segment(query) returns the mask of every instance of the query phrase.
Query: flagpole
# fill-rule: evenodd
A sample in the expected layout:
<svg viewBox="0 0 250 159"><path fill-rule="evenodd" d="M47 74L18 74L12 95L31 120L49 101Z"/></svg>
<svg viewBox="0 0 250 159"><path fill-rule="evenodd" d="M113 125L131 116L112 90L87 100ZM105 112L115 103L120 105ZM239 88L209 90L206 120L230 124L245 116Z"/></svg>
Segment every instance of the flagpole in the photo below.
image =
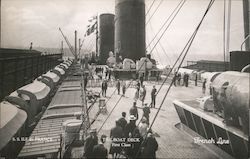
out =
<svg viewBox="0 0 250 159"><path fill-rule="evenodd" d="M98 49L98 14L97 12L96 19L96 55L100 55L98 53L99 50Z"/></svg>

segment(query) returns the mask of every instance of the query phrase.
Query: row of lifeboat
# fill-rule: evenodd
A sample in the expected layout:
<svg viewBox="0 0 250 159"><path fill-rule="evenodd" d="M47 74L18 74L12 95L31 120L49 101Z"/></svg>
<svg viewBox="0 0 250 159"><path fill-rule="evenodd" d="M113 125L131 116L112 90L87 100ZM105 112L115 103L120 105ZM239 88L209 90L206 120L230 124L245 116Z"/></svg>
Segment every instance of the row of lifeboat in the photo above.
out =
<svg viewBox="0 0 250 159"><path fill-rule="evenodd" d="M13 92L3 100L0 104L0 129L0 139L1 137L0 148L1 152L0 153L1 157L9 157L9 155L14 156L18 154L10 154L9 150L18 149L23 145L22 139L24 140L32 131L44 112L56 90L57 87L62 79L64 78L67 71L74 61L72 59L68 59L58 65L53 69L35 79L32 83L26 85Z"/></svg>
<svg viewBox="0 0 250 159"><path fill-rule="evenodd" d="M220 112L225 121L224 121L226 125L230 125L238 127L242 130L244 134L249 135L249 103L250 99L249 92L249 87L250 81L249 83L250 76L249 72L245 72L243 68L241 72L237 71L213 72L203 72L200 74L198 79L202 81L206 80L206 88L208 88L208 91L206 91L206 95L207 99L213 98L212 99L214 107L214 112ZM182 68L177 72L182 74L186 73L190 76L191 80L200 73L196 71L184 68Z"/></svg>

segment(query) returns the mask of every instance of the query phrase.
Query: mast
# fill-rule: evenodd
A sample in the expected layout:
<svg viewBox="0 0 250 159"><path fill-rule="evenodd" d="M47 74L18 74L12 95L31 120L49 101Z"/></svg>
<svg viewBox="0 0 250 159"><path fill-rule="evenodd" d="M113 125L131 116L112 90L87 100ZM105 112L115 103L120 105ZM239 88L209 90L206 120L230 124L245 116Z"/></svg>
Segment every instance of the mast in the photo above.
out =
<svg viewBox="0 0 250 159"><path fill-rule="evenodd" d="M61 41L61 53L63 57L63 41Z"/></svg>
<svg viewBox="0 0 250 159"><path fill-rule="evenodd" d="M77 61L77 31L75 29L75 58Z"/></svg>
<svg viewBox="0 0 250 159"><path fill-rule="evenodd" d="M98 13L96 16L96 55L99 55L98 51L99 53L98 44L98 32L99 34L98 29Z"/></svg>
<svg viewBox="0 0 250 159"><path fill-rule="evenodd" d="M80 57L81 44L81 39L79 37L79 45L78 56Z"/></svg>
<svg viewBox="0 0 250 159"><path fill-rule="evenodd" d="M250 39L248 38L250 30L249 19L250 18L249 13L249 4L250 6L249 0L243 0L243 10L244 26L244 39L246 39L245 44L245 49L246 51L250 51Z"/></svg>

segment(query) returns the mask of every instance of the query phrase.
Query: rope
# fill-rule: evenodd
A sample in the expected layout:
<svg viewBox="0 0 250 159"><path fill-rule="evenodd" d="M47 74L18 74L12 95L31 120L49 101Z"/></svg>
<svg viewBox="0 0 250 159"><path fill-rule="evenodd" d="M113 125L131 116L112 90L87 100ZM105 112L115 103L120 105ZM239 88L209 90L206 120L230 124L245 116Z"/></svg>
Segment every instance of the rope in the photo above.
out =
<svg viewBox="0 0 250 159"><path fill-rule="evenodd" d="M226 49L226 53L229 54L230 48L229 44L230 46L230 33L231 19L231 0L228 0L228 12L227 27L227 42Z"/></svg>
<svg viewBox="0 0 250 159"><path fill-rule="evenodd" d="M165 50L160 41L159 42L160 48L161 48L164 53L164 54L166 57L170 65L171 61L170 58L167 54ZM149 22L152 33L155 34L153 29L152 24L153 23ZM161 59L160 57L159 60Z"/></svg>
<svg viewBox="0 0 250 159"><path fill-rule="evenodd" d="M98 131L99 133L100 131L110 116L113 111L116 107L120 101L122 97L123 96L121 96L118 101L113 108L103 123ZM149 54L151 54L156 45L158 44L159 40L158 40L156 44L155 44L153 49L151 50ZM138 72L140 71L142 67L145 62L144 60L144 62L139 69ZM175 17L177 14L175 14L175 15L171 21L172 22ZM163 36L165 32L163 32L161 36L162 37ZM129 87L130 85L132 82L132 80L129 84ZM181 8L179 8L178 13L180 9ZM184 3L181 5L183 6ZM185 3L185 0L183 0L184 1ZM166 32L166 29L165 30Z"/></svg>
<svg viewBox="0 0 250 159"><path fill-rule="evenodd" d="M153 1L150 6L148 10L147 11L145 16L147 16L147 15L151 9L156 0L153 0Z"/></svg>
<svg viewBox="0 0 250 159"><path fill-rule="evenodd" d="M99 133L102 128L112 113L113 111L116 107L120 101L123 96L121 96L118 101L117 101L115 105L112 109L110 113L109 113L107 117L97 132ZM142 64L138 70L138 73L142 68L142 67L146 61L146 59ZM132 83L134 80L130 81L130 82L127 87L128 89L129 87Z"/></svg>
<svg viewBox="0 0 250 159"><path fill-rule="evenodd" d="M182 7L186 1L187 0L183 0L181 1L180 1L178 5L176 7L172 12L170 15L163 24L160 28L158 32L157 32L155 36L147 46L146 49L148 48L157 36L164 27L169 21L171 17L172 17L175 12L177 12L177 14Z"/></svg>
<svg viewBox="0 0 250 159"><path fill-rule="evenodd" d="M157 7L156 8L153 13L150 17L146 23L146 26L148 24L156 12L160 6L162 4L163 0L161 0Z"/></svg>
<svg viewBox="0 0 250 159"><path fill-rule="evenodd" d="M194 32L188 41L188 43L186 44L179 57L184 53L184 55L177 69L177 73L180 68L190 48L193 42L202 23L208 12L213 4L215 0L211 0L202 18L200 22L196 28ZM174 81L172 80L169 87L168 88L167 92L166 92L162 101L158 110L157 111L155 116L154 117L152 122L149 127L149 131L151 129L161 109L161 107L162 107L165 100L172 86ZM144 140L141 144L139 150L143 144L146 141ZM136 155L137 158L139 152L139 151L138 151ZM146 136L148 133L147 131Z"/></svg>
<svg viewBox="0 0 250 159"><path fill-rule="evenodd" d="M183 4L182 2L181 6L177 11L173 17L168 25L163 32L160 37L157 41L157 43L153 46L153 50L154 49L165 33L175 18L184 4L186 1L187 0L183 0ZM152 52L151 50L150 54Z"/></svg>
<svg viewBox="0 0 250 159"><path fill-rule="evenodd" d="M223 3L223 10L224 8L223 13L223 52L224 66L225 68L224 68L226 72L226 64L225 65L226 59L226 49L225 40L226 36L225 38L226 34L226 27L225 29L226 24L225 26L226 20L226 0L224 0Z"/></svg>

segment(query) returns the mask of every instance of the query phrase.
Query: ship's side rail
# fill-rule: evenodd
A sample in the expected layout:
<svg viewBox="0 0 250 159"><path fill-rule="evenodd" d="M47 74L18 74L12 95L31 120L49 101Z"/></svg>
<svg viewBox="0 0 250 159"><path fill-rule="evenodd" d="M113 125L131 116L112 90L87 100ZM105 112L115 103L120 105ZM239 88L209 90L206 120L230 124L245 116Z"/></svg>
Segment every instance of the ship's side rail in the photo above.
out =
<svg viewBox="0 0 250 159"><path fill-rule="evenodd" d="M29 83L34 79L44 73L53 68L60 63L59 59L61 59L61 54L52 54L54 55L30 56L17 57L5 58L0 58L0 100L2 100L5 96L24 85Z"/></svg>

